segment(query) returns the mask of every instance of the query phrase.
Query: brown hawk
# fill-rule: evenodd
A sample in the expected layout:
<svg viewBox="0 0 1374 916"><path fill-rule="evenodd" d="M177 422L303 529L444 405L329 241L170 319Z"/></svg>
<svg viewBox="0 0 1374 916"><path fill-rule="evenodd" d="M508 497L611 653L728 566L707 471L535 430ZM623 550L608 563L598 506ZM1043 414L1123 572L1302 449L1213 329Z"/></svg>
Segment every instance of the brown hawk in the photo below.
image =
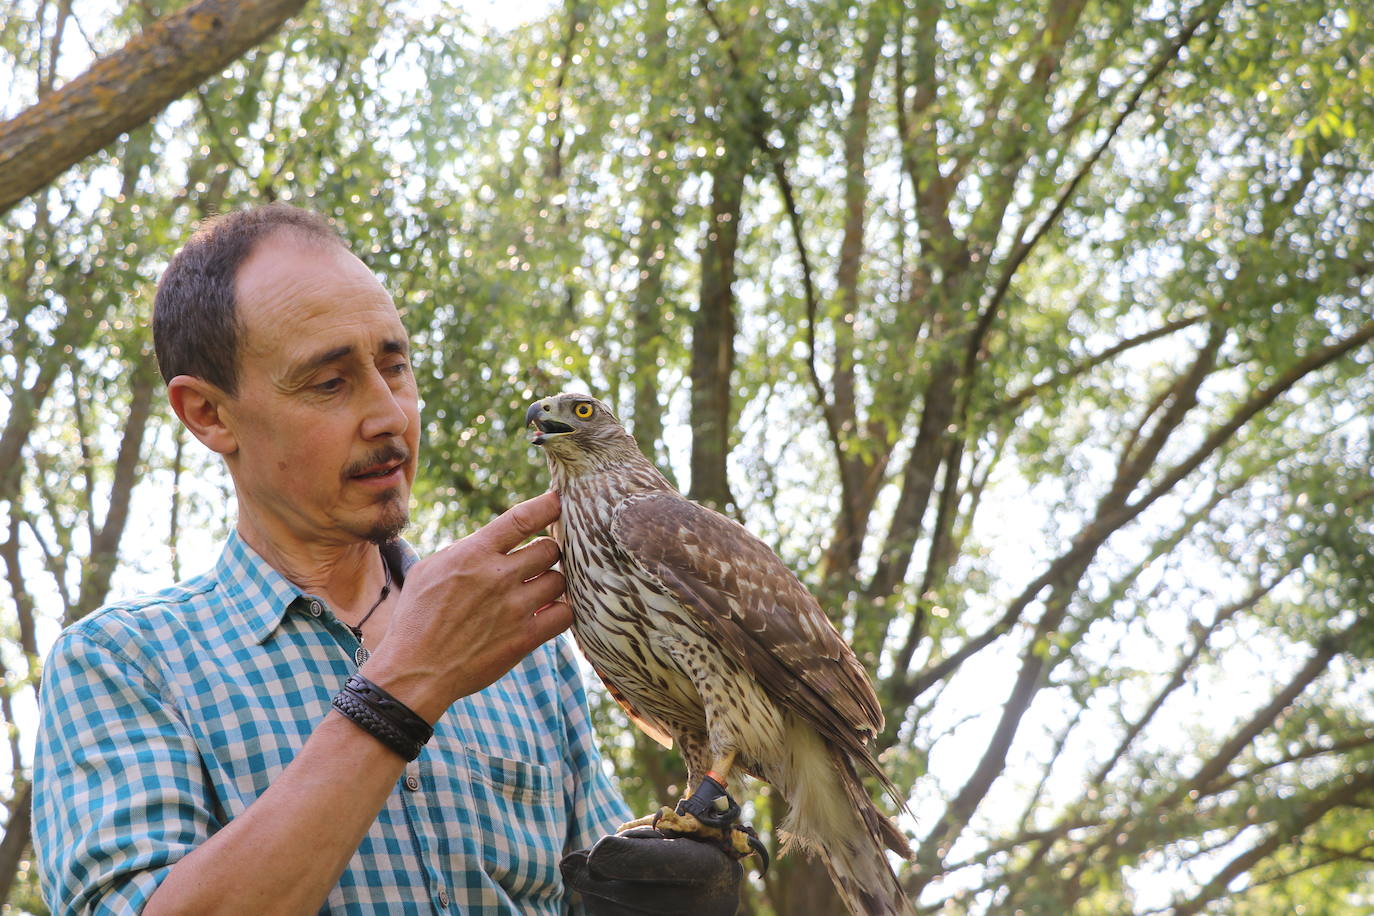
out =
<svg viewBox="0 0 1374 916"><path fill-rule="evenodd" d="M642 729L667 747L677 741L695 791L666 816L676 830L722 836L742 854L758 841L742 842L735 804L724 791L733 772L747 773L770 783L787 802L783 851L795 845L823 859L840 894L854 914L913 913L886 858L885 848L910 857L906 837L874 804L858 777L861 772L877 777L900 807L902 800L867 745L883 726L883 715L867 673L810 593L770 549L737 523L682 496L639 450L636 443L602 401L568 392L534 402L526 416L534 444L543 446L563 511L553 533L560 545L576 641L615 699Z"/></svg>

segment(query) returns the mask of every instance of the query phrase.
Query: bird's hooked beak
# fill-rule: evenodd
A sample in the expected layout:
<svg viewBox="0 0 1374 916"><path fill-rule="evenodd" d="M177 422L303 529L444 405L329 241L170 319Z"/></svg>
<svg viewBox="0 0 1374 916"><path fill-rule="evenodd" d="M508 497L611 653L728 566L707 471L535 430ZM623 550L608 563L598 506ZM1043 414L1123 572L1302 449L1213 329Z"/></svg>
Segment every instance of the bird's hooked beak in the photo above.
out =
<svg viewBox="0 0 1374 916"><path fill-rule="evenodd" d="M533 445L542 446L551 438L574 432L573 427L553 419L548 415L552 408L549 401L538 401L530 405L525 418L527 428L532 426L533 430L529 440Z"/></svg>

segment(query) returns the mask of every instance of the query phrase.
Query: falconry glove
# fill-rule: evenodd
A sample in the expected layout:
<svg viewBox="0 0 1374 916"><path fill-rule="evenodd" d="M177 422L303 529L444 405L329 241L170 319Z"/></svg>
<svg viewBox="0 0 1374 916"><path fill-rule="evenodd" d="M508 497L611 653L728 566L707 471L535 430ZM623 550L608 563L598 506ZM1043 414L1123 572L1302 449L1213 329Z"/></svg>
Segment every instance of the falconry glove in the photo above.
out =
<svg viewBox="0 0 1374 916"><path fill-rule="evenodd" d="M738 907L740 882L744 871L740 863L715 845L688 838L669 839L653 828L644 827L601 838L590 850L579 850L564 857L560 866L566 885L580 894L589 916L668 916L674 914L701 916L734 916Z"/></svg>

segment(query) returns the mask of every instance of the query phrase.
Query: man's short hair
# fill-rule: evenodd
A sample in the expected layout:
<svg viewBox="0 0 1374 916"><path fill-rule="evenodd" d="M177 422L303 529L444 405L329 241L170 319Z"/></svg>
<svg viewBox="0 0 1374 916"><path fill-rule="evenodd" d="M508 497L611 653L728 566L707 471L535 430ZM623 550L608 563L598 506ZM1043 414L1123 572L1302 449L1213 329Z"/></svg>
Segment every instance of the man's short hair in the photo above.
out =
<svg viewBox="0 0 1374 916"><path fill-rule="evenodd" d="M207 380L231 396L236 395L239 378L241 325L237 315L235 287L238 270L260 240L279 230L288 230L310 239L343 245L343 239L321 214L276 201L263 206L221 214L205 221L172 259L159 282L155 296L152 325L156 357L164 382L183 374Z"/></svg>

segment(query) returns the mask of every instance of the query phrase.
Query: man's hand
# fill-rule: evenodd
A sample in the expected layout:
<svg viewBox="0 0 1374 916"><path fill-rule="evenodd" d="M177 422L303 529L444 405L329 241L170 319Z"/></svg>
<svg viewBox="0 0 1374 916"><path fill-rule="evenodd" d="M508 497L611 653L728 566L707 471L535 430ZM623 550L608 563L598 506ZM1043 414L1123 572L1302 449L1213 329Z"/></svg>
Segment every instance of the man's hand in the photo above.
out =
<svg viewBox="0 0 1374 916"><path fill-rule="evenodd" d="M560 513L557 495L551 492L519 504L474 533L417 563L409 571L386 635L366 667L367 676L432 723L458 698L476 692L496 680L541 644L571 625L571 609L561 598L565 586L562 575L551 568L559 559L558 546L546 536L519 545L554 522Z"/></svg>
<svg viewBox="0 0 1374 916"><path fill-rule="evenodd" d="M733 916L737 911L743 866L716 846L689 838L669 839L651 827L644 827L601 838L590 850L581 850L568 854L559 865L567 886L580 894L589 916L638 916L679 914L701 916Z"/></svg>

